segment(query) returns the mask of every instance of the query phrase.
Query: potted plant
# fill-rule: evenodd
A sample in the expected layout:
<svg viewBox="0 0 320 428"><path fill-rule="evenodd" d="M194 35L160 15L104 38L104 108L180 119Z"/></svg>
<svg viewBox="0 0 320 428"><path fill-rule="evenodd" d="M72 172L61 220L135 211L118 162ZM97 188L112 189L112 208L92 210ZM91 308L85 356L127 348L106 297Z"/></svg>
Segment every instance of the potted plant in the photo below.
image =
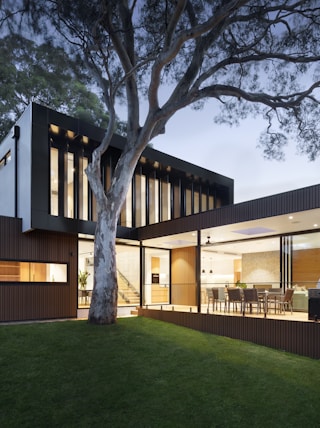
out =
<svg viewBox="0 0 320 428"><path fill-rule="evenodd" d="M242 283L238 280L236 283L236 287L243 288L241 289L246 288L247 288L247 284L246 283Z"/></svg>
<svg viewBox="0 0 320 428"><path fill-rule="evenodd" d="M83 273L80 269L78 276L78 280L80 287L81 290L85 290L87 283L87 279L90 274L88 271L83 271Z"/></svg>

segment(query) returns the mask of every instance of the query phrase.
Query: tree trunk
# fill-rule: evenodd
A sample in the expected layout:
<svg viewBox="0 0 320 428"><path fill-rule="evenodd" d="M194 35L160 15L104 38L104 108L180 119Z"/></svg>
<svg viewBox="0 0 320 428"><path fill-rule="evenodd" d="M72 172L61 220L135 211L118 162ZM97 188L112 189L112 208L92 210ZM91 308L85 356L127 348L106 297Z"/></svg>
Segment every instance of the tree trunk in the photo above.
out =
<svg viewBox="0 0 320 428"><path fill-rule="evenodd" d="M118 291L116 261L116 238L117 226L120 212L133 176L135 167L145 145L143 145L137 150L133 144L131 149L123 151L118 161L117 166L114 172L111 186L106 195L101 179L100 164L101 152L97 152L92 161L88 166L86 172L93 192L96 198L98 216L96 225L94 249L94 285L88 319L88 323L99 324L112 324L116 322L117 316Z"/></svg>
<svg viewBox="0 0 320 428"><path fill-rule="evenodd" d="M94 288L89 313L88 322L95 324L112 324L116 322L117 314L118 287L117 282L116 257L115 247L116 233L116 228L113 217L107 211L101 211L98 216L95 235L94 258Z"/></svg>

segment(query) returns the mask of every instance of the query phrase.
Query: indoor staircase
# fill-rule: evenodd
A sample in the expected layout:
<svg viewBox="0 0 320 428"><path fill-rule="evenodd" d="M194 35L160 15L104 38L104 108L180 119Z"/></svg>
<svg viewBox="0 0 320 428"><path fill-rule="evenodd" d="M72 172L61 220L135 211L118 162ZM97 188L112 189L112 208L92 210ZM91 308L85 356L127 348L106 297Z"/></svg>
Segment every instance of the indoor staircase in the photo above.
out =
<svg viewBox="0 0 320 428"><path fill-rule="evenodd" d="M117 269L118 289L118 305L135 305L135 306L139 305L140 301L140 295L136 288L132 285L128 279L118 270Z"/></svg>

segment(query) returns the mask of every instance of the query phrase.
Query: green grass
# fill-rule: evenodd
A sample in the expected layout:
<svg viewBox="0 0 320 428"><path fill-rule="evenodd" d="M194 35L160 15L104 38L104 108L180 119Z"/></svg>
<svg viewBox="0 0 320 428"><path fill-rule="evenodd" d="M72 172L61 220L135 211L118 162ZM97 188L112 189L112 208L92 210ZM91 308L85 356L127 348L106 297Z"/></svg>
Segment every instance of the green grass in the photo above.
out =
<svg viewBox="0 0 320 428"><path fill-rule="evenodd" d="M319 399L320 365L318 361L230 339L202 333L145 318L123 318L115 325L102 327L90 325L82 321L0 326L0 424L1 428L98 427L238 427L318 427L320 423Z"/></svg>

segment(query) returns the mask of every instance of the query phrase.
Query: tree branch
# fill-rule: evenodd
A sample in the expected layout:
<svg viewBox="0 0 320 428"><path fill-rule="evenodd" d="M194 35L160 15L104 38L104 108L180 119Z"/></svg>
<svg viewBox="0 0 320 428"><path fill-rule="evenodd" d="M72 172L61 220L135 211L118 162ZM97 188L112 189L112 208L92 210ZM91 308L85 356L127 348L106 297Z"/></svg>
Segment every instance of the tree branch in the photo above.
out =
<svg viewBox="0 0 320 428"><path fill-rule="evenodd" d="M225 96L235 97L239 99L244 99L250 102L264 104L274 109L280 108L291 109L300 105L302 100L309 96L316 88L320 88L320 81L317 81L304 91L286 95L280 95L274 96L264 93L253 93L247 92L237 87L225 85L212 85L198 91L197 94L191 94L195 99L212 98L219 98Z"/></svg>
<svg viewBox="0 0 320 428"><path fill-rule="evenodd" d="M172 38L175 31L180 18L188 2L188 0L179 0L176 2L176 6L174 11L172 15L168 26L166 30L165 41L165 47L169 47L172 41Z"/></svg>
<svg viewBox="0 0 320 428"><path fill-rule="evenodd" d="M121 18L122 30L116 30L112 22L111 8L106 10L105 23L105 27L113 42L115 52L116 52L121 63L127 79L125 80L128 104L127 133L129 142L135 139L139 130L139 99L136 78L134 70L135 66L134 35L134 31L132 21L132 13L133 9L129 10L127 2L123 0L116 4L116 6L119 10L119 15ZM121 33L124 33L124 39L121 38Z"/></svg>
<svg viewBox="0 0 320 428"><path fill-rule="evenodd" d="M157 92L160 84L160 78L163 68L171 61L175 58L184 43L192 39L196 39L218 27L232 12L247 2L244 0L233 0L225 4L218 10L216 14L203 23L182 31L177 34L176 38L172 41L171 45L162 50L152 68L150 83L148 94L149 104L151 110L155 110L159 108ZM188 70L190 71L190 66Z"/></svg>

